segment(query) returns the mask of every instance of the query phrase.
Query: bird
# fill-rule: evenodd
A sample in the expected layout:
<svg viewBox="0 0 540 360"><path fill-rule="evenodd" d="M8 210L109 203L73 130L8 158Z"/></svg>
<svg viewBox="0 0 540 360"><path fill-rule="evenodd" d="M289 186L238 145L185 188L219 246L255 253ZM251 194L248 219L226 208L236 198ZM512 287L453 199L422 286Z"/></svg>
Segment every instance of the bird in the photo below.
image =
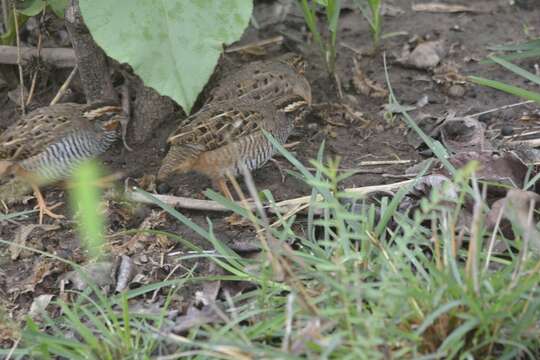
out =
<svg viewBox="0 0 540 360"><path fill-rule="evenodd" d="M39 209L39 222L42 223L44 214L56 219L63 217L54 213L47 205L40 190L41 186L67 178L76 166L105 152L120 136L120 129L124 127L126 120L121 107L105 103L98 103L89 105L72 103L60 103L37 109L21 117L13 124L0 134L0 178L10 178L2 190L0 186L0 200L13 201L13 188L22 193L29 187L22 186L14 186L14 179L30 185L36 197Z"/></svg>
<svg viewBox="0 0 540 360"><path fill-rule="evenodd" d="M239 175L244 165L250 172L264 165L273 155L276 150L264 134L263 130L268 132L281 143L285 143L294 126L303 119L311 105L311 86L304 76L305 62L301 54L287 53L273 59L254 62L225 77L212 89L206 102L199 111L185 119L167 140L170 148L162 163L157 175L157 180L162 183L174 175L194 171L205 175L211 179L214 187L218 188L227 198L234 200L227 185L227 178Z"/></svg>
<svg viewBox="0 0 540 360"><path fill-rule="evenodd" d="M240 175L244 166L250 171L257 169L267 162L273 155L275 151L274 147L265 135L263 130L271 134L281 144L285 143L294 126L303 118L311 102L311 93L307 92L303 96L291 94L282 96L264 103L252 103L240 100L230 101L220 101L209 104L188 123L182 123L169 138L170 149L163 160L157 176L159 182L165 181L174 175L193 171L205 175L211 179L214 187L218 188L227 199L234 200L227 184L227 178Z"/></svg>

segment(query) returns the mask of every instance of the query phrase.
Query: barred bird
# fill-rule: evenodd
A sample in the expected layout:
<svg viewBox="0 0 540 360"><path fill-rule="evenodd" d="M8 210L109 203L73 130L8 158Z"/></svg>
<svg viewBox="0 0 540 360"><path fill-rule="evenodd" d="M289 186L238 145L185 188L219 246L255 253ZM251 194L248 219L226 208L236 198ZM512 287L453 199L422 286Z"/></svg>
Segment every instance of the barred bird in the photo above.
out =
<svg viewBox="0 0 540 360"><path fill-rule="evenodd" d="M205 175L211 179L214 185L227 197L232 200L233 198L227 186L227 177L239 175L243 166L251 171L260 167L272 157L275 151L274 147L264 134L263 129L272 135L281 143L285 143L295 124L302 119L311 101L310 93L305 97L294 95L287 95L262 104L252 104L239 101L222 101L209 104L188 123L181 124L168 140L171 146L158 172L157 181L165 181L174 175L194 171Z"/></svg>
<svg viewBox="0 0 540 360"><path fill-rule="evenodd" d="M232 200L232 196L227 186L227 177L238 175L244 165L251 171L260 167L272 157L275 151L273 146L264 135L263 130L267 131L281 143L285 143L294 126L303 119L311 105L311 86L304 76L305 62L301 55L288 53L270 60L254 62L223 78L215 88L211 90L208 101L199 111L182 122L168 140L170 148L158 172L157 180L162 182L175 175L193 171L206 175L224 195Z"/></svg>
<svg viewBox="0 0 540 360"><path fill-rule="evenodd" d="M104 104L89 105L70 103L63 103L37 109L22 117L0 134L0 178L10 178L0 189L0 201L12 202L32 189L36 197L39 209L39 222L42 223L44 214L54 218L62 218L62 216L54 213L47 205L39 188L46 184L64 179L69 176L73 169L84 161L95 157L105 152L119 137L120 129L126 122L121 107Z"/></svg>

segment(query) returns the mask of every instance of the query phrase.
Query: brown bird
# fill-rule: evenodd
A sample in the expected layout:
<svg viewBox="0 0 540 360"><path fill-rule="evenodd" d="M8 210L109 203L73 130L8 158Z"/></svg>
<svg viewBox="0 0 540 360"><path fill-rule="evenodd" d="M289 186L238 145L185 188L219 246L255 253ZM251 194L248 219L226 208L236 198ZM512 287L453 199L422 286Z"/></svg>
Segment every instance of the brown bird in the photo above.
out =
<svg viewBox="0 0 540 360"><path fill-rule="evenodd" d="M164 181L173 175L194 171L208 176L216 187L227 197L233 199L225 181L228 176L237 176L245 165L249 171L259 168L273 156L275 149L265 136L262 130L267 131L281 143L286 141L292 129L304 116L311 103L311 86L303 75L306 64L300 55L288 53L272 60L255 62L222 79L216 88L211 91L208 102L196 113L181 123L168 140L171 147L158 172L158 181Z"/></svg>
<svg viewBox="0 0 540 360"><path fill-rule="evenodd" d="M41 224L45 214L53 218L62 218L54 213L47 206L41 193L39 186L66 178L77 165L106 151L112 143L116 141L119 136L120 128L126 122L120 107L102 104L87 105L70 103L63 103L37 109L22 117L0 134L0 177L13 176L17 179L21 179L33 189L39 206L39 220ZM14 187L12 181L0 188L0 201L13 200L13 195L10 191L15 188L25 191L24 186Z"/></svg>
<svg viewBox="0 0 540 360"><path fill-rule="evenodd" d="M268 161L276 151L270 141L264 136L263 129L271 134L281 143L285 142L295 124L302 119L311 102L311 93L306 93L304 97L296 95L283 96L270 102L252 104L240 101L222 101L209 104L193 118L191 122L182 124L172 135L168 140L171 146L159 170L157 177L158 181L164 181L173 175L194 171L208 176L216 187L229 199L233 199L226 182L227 176L237 176L244 165L250 171L258 168Z"/></svg>

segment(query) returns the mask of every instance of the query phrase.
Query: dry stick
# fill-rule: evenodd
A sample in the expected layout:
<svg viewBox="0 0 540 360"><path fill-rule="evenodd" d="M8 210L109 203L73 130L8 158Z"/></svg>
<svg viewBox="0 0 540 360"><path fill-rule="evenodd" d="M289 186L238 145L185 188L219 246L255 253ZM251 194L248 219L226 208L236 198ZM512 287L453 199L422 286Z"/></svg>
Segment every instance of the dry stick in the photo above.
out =
<svg viewBox="0 0 540 360"><path fill-rule="evenodd" d="M233 46L225 50L225 53L231 53L243 51L248 51L254 48L262 47L275 44L279 44L283 43L284 37L280 35L271 38L258 41L243 45L235 46Z"/></svg>
<svg viewBox="0 0 540 360"><path fill-rule="evenodd" d="M76 63L75 51L71 48L43 48L41 52L41 58L48 63L55 66L57 68L72 68ZM0 45L0 64L8 64L17 65L17 54L19 49L15 46L4 45ZM37 48L31 47L24 47L20 48L22 60L28 60L37 55Z"/></svg>
<svg viewBox="0 0 540 360"><path fill-rule="evenodd" d="M13 4L13 10L12 8L14 18L16 34L17 56L17 63L19 71L20 84L21 88L21 106L22 114L25 115L26 113L25 107L24 92L24 82L23 71L21 61L21 54L20 39L18 19L16 11L15 4Z"/></svg>
<svg viewBox="0 0 540 360"><path fill-rule="evenodd" d="M194 210L222 212L227 212L231 210L214 201L194 199L190 198L167 195L152 194L152 196L164 203L171 206L176 207ZM272 212L283 211L281 212L295 211L295 214L310 205L311 195L300 197L277 202L273 207L268 208L268 211ZM346 189L345 192L367 195L374 192L389 191L396 190L414 181L414 179L383 185L377 185ZM154 205L156 204L142 195L135 192L126 191L125 195L128 200L139 203ZM255 204L248 204L250 209L255 209ZM316 202L322 200L322 196L318 195Z"/></svg>
<svg viewBox="0 0 540 360"><path fill-rule="evenodd" d="M49 105L53 105L59 102L67 90L71 83L78 69L79 68L76 64L72 71L69 75L68 77L62 85L58 92Z"/></svg>
<svg viewBox="0 0 540 360"><path fill-rule="evenodd" d="M41 29L41 27L44 21L44 17L46 12L46 7L44 7L42 13L42 15L40 21L41 22L38 36L37 57L38 61L40 61L41 57L42 43L43 35ZM29 105L32 99L35 89L37 81L38 71L39 68L34 71L32 78L31 86L26 103L26 105Z"/></svg>
<svg viewBox="0 0 540 360"><path fill-rule="evenodd" d="M526 145L530 147L539 147L540 145L540 139L531 139L529 140L520 140L512 141L508 142L508 144L513 145Z"/></svg>
<svg viewBox="0 0 540 360"><path fill-rule="evenodd" d="M467 116L470 117L477 117L486 114L498 111L505 110L511 108L528 104L536 102L532 100L529 100L512 104L511 104L500 107L492 109L477 113L469 115Z"/></svg>
<svg viewBox="0 0 540 360"><path fill-rule="evenodd" d="M3 19L4 28L4 32L7 32L8 30L9 19L8 16L8 11L7 0L1 0L2 9Z"/></svg>
<svg viewBox="0 0 540 360"><path fill-rule="evenodd" d="M406 164L412 163L414 161L412 160L383 160L379 161L362 161L358 164L361 166L366 166L385 165Z"/></svg>
<svg viewBox="0 0 540 360"><path fill-rule="evenodd" d="M508 140L513 140L519 138L527 136L535 135L540 133L540 130L531 130L529 131L525 131L521 133L507 137L504 138ZM516 131L516 129L513 130Z"/></svg>

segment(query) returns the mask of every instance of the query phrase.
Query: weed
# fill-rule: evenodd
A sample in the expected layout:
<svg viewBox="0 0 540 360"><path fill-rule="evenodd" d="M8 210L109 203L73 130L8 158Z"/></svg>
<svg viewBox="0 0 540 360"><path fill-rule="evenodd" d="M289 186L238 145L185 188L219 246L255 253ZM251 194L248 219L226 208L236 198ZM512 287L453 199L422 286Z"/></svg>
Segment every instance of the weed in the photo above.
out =
<svg viewBox="0 0 540 360"><path fill-rule="evenodd" d="M312 35L314 40L319 47L327 68L328 73L334 77L335 72L336 50L336 40L339 22L339 17L341 6L341 0L299 0L300 7L303 13L305 21ZM318 25L317 11L318 7L322 7L325 9L326 19L326 23L329 33L328 37L325 38L318 29L319 23Z"/></svg>
<svg viewBox="0 0 540 360"><path fill-rule="evenodd" d="M355 2L361 11L363 15L368 22L370 27L370 31L371 31L374 50L378 50L380 45L382 26L382 18L381 14L382 0L355 0Z"/></svg>

